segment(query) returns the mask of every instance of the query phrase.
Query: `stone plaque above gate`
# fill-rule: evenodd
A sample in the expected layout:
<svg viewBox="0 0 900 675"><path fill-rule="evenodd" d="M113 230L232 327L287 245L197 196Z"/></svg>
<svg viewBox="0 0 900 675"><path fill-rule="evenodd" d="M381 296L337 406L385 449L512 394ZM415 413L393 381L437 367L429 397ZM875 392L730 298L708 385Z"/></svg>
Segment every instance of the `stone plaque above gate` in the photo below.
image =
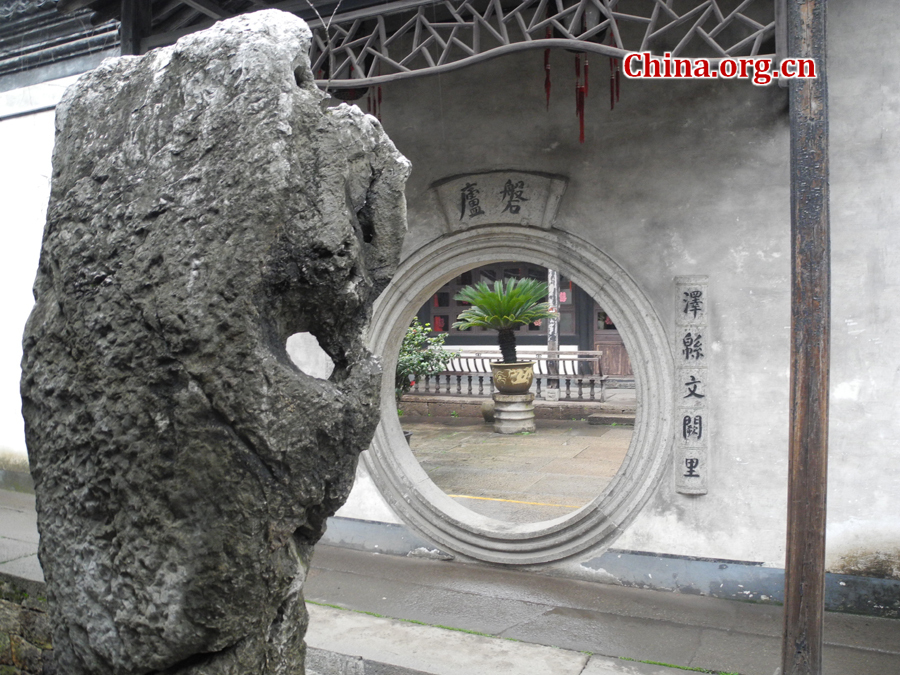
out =
<svg viewBox="0 0 900 675"><path fill-rule="evenodd" d="M438 181L431 186L436 193L445 218L447 231L452 233L485 224L508 224L529 226L550 229L554 220L563 194L569 180L563 176L541 173L503 170L490 172L455 176Z"/></svg>

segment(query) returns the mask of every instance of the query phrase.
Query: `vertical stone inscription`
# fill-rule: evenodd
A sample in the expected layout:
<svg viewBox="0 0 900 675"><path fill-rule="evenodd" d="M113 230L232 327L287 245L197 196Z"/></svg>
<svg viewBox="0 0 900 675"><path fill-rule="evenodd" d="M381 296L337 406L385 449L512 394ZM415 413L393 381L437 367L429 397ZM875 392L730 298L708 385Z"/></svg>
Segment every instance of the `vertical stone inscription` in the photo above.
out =
<svg viewBox="0 0 900 675"><path fill-rule="evenodd" d="M711 337L707 320L708 298L708 276L685 276L675 278L675 333L676 344L675 401L676 409L675 480L676 490L683 494L704 494L708 493L709 465L708 460L709 436L711 429L709 410L708 361L710 354Z"/></svg>

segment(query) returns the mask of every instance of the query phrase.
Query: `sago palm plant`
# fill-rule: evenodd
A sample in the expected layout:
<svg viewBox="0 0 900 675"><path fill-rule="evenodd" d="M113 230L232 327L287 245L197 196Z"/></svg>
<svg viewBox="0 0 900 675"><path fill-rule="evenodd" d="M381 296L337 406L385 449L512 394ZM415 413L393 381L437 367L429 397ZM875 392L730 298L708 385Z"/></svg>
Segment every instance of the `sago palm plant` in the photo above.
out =
<svg viewBox="0 0 900 675"><path fill-rule="evenodd" d="M557 318L557 314L544 299L547 295L548 289L547 283L528 278L516 280L511 278L504 281L495 281L492 288L484 281L464 288L455 296L456 300L468 302L471 306L460 313L453 327L463 330L473 327L480 327L498 331L498 340L503 363L517 363L515 333L514 328L548 318Z"/></svg>

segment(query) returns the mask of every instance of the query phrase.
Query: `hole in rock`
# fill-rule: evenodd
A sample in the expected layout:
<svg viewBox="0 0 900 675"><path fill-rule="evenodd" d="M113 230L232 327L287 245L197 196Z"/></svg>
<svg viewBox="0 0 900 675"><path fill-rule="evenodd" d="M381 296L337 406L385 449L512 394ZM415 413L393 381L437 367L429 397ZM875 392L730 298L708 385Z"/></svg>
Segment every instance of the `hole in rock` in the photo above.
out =
<svg viewBox="0 0 900 675"><path fill-rule="evenodd" d="M327 380L334 371L335 365L331 358L321 347L315 336L308 332L302 332L291 335L287 340L286 347L288 355L295 366L304 373L313 377Z"/></svg>

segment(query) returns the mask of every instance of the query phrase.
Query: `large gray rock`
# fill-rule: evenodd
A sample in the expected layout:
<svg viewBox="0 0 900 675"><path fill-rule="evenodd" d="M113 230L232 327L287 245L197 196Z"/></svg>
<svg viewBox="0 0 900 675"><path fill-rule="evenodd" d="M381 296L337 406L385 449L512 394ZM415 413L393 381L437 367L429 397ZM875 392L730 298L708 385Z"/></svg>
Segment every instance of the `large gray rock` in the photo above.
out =
<svg viewBox="0 0 900 675"><path fill-rule="evenodd" d="M410 169L374 119L346 105L328 109L313 83L307 58L311 32L290 14L267 11L232 19L145 56L109 60L68 90L58 109L51 198L35 292L37 303L25 332L22 391L27 440L36 486L41 559L50 595L59 673L122 673L237 674L302 673L306 616L301 591L314 542L348 494L359 454L368 444L377 422L379 365L361 344L373 301L395 270L405 226L404 183ZM311 331L336 365L328 381L303 374L291 363L284 348L290 334Z"/></svg>

